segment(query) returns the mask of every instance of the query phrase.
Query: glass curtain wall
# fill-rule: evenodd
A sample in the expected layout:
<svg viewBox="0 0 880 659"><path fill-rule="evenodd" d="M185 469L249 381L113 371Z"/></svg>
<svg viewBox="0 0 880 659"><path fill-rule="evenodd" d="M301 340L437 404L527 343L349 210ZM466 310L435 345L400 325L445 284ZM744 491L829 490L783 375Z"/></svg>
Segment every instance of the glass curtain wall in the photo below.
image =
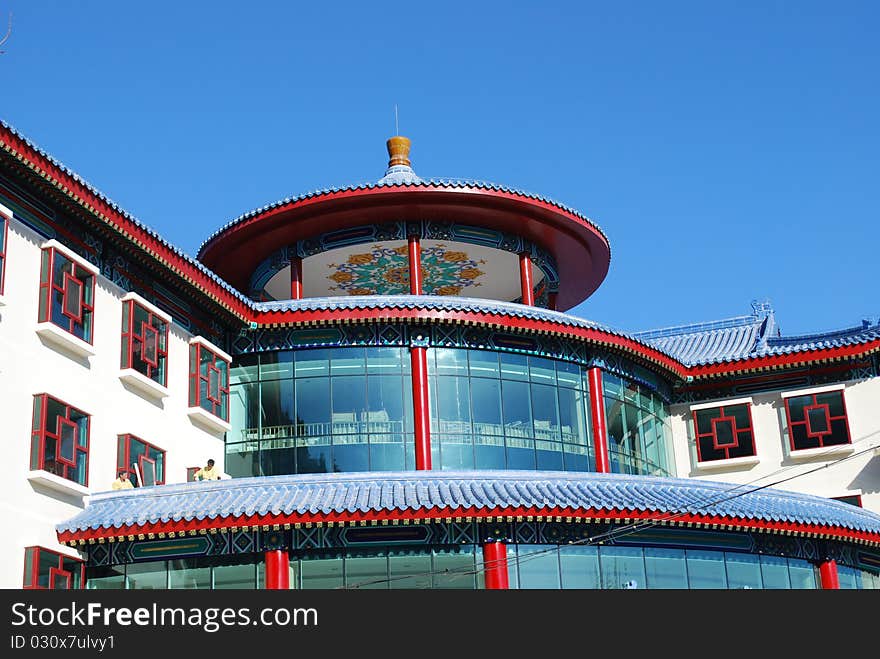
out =
<svg viewBox="0 0 880 659"><path fill-rule="evenodd" d="M414 450L411 382L408 351L402 348L370 347L271 352L238 357L231 370L231 430L227 436L226 470L233 476L274 475L283 474L403 470L414 470Z"/></svg>
<svg viewBox="0 0 880 659"><path fill-rule="evenodd" d="M432 468L446 470L499 469L595 471L595 462L590 426L587 370L578 364L519 354L452 348L428 349L429 384L431 407Z"/></svg>
<svg viewBox="0 0 880 659"><path fill-rule="evenodd" d="M674 475L674 463L671 452L671 434L666 403L656 394L644 386L603 372L603 383L607 424L609 457L612 472L617 473L666 476Z"/></svg>

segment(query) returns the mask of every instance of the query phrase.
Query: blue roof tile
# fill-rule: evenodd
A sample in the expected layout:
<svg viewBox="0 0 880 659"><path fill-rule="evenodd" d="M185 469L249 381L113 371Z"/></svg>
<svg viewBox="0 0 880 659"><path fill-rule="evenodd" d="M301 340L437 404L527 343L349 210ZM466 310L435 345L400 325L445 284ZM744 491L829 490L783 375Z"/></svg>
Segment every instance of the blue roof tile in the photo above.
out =
<svg viewBox="0 0 880 659"><path fill-rule="evenodd" d="M530 507L562 507L702 514L758 520L816 524L880 534L880 515L833 500L771 488L749 493L740 486L710 481L613 474L516 471L474 471L466 472L405 472L274 476L169 485L96 493L82 512L56 527L58 533L117 528L133 524L142 525L170 520L199 520L236 517L272 512L278 514L413 511L440 509Z"/></svg>

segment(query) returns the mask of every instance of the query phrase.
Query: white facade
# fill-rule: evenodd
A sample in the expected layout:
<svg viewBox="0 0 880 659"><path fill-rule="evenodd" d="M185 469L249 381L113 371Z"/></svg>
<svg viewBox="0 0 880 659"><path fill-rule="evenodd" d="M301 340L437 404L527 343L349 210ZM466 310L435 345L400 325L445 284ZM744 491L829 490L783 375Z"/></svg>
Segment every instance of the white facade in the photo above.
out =
<svg viewBox="0 0 880 659"><path fill-rule="evenodd" d="M92 356L85 356L64 348L51 336L37 334L41 252L45 239L15 219L10 222L6 254L7 262L3 303L0 307L0 415L3 419L4 460L0 461L0 480L3 484L2 515L6 536L0 547L0 588L21 588L25 547L38 546L79 558L75 551L57 544L54 526L78 513L90 493L108 490L116 476L118 434L131 433L165 451L165 483L186 482L188 468L202 466L211 457L222 470L224 458L223 427L212 430L189 415L188 383L189 343L193 335L171 323L168 336L167 397L159 398L135 383L123 382L120 356L123 297L128 293L99 274L96 279ZM30 472L31 425L35 394L46 393L91 415L87 489L52 474Z"/></svg>
<svg viewBox="0 0 880 659"><path fill-rule="evenodd" d="M832 498L860 495L865 509L880 513L880 425L880 377L831 385L757 394L744 398L719 399L692 405L676 405L671 408L670 421L678 476L760 486L791 478L779 483L778 488ZM792 452L789 448L784 398L794 395L841 390L845 401L851 444ZM693 430L693 410L713 406L750 403L756 456L698 463Z"/></svg>

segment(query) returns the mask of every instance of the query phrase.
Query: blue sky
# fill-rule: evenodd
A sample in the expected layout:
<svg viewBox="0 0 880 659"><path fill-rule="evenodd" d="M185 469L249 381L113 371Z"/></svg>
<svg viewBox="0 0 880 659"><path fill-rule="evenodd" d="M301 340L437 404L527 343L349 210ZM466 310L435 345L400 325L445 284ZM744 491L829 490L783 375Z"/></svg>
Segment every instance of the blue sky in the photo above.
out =
<svg viewBox="0 0 880 659"><path fill-rule="evenodd" d="M383 141L393 132L393 105L400 105L400 132L413 140L412 162L420 176L479 178L537 192L579 209L602 227L612 243L612 264L604 285L573 313L624 329L638 330L747 314L752 298L771 299L785 335L843 327L880 314L876 260L880 235L880 41L876 38L880 2L719 2L435 3L149 2L0 0L0 15L14 12L13 34L0 58L0 116L190 255L213 230L243 212L303 191L379 179L387 162Z"/></svg>

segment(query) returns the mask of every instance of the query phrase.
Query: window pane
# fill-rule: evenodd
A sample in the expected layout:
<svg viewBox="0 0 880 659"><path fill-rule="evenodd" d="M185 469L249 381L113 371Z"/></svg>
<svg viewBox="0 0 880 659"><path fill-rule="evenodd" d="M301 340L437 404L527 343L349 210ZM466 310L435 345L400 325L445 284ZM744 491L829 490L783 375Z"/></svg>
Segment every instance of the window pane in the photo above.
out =
<svg viewBox="0 0 880 659"><path fill-rule="evenodd" d="M441 375L467 375L468 364L467 363L467 351L459 349L436 348L434 352L436 353L436 372Z"/></svg>
<svg viewBox="0 0 880 659"><path fill-rule="evenodd" d="M86 589L95 590L125 589L124 565L114 566L87 568L87 572Z"/></svg>
<svg viewBox="0 0 880 659"><path fill-rule="evenodd" d="M222 565L213 567L213 585L214 589L254 589L258 587L256 580L256 566L252 563L246 563L237 565Z"/></svg>
<svg viewBox="0 0 880 659"><path fill-rule="evenodd" d="M499 371L498 354L490 351L474 350L470 350L468 355L470 364L470 372L472 377L488 377L495 378L499 377Z"/></svg>
<svg viewBox="0 0 880 659"><path fill-rule="evenodd" d="M288 379L293 376L293 351L266 352L259 355L259 376L260 380L267 380Z"/></svg>
<svg viewBox="0 0 880 659"><path fill-rule="evenodd" d="M366 369L366 354L364 348L338 348L330 350L330 370L332 375L351 375L364 373Z"/></svg>
<svg viewBox="0 0 880 659"><path fill-rule="evenodd" d="M167 571L165 561L150 562L128 565L126 569L126 576L129 589L165 589L167 585Z"/></svg>
<svg viewBox="0 0 880 659"><path fill-rule="evenodd" d="M756 555L732 553L729 552L725 554L725 559L727 571L728 588L733 589L761 589L763 586L761 576L760 558Z"/></svg>
<svg viewBox="0 0 880 659"><path fill-rule="evenodd" d="M792 588L797 589L817 589L818 585L816 569L813 565L806 561L795 559L788 559L789 573Z"/></svg>
<svg viewBox="0 0 880 659"><path fill-rule="evenodd" d="M653 548L647 547L644 550L647 584L649 589L688 589L687 571L685 561L685 551L677 549Z"/></svg>
<svg viewBox="0 0 880 659"><path fill-rule="evenodd" d="M783 557L765 555L761 555L760 559L762 580L764 589L787 589L791 588L787 559Z"/></svg>
<svg viewBox="0 0 880 659"><path fill-rule="evenodd" d="M538 439L547 439L557 441L561 439L559 432L559 414L557 408L557 390L555 386L532 384L531 389L534 424L534 436Z"/></svg>
<svg viewBox="0 0 880 659"><path fill-rule="evenodd" d="M168 571L169 583L168 587L172 589L211 589L211 568L207 566L199 566L198 561L182 559L169 561L169 567Z"/></svg>
<svg viewBox="0 0 880 659"><path fill-rule="evenodd" d="M524 380L528 380L528 358L524 355L509 353L500 353L500 367L502 379Z"/></svg>
<svg viewBox="0 0 880 659"><path fill-rule="evenodd" d="M555 545L517 545L517 560L519 571L519 589L561 589L558 553Z"/></svg>
<svg viewBox="0 0 880 659"><path fill-rule="evenodd" d="M727 580L723 552L717 552L688 549L686 553L687 566L690 589L722 589L727 588Z"/></svg>
<svg viewBox="0 0 880 659"><path fill-rule="evenodd" d="M829 413L831 417L843 416L845 414L843 402L843 391L835 391L816 395L816 403L820 405L829 405Z"/></svg>
<svg viewBox="0 0 880 659"><path fill-rule="evenodd" d="M367 372L371 374L398 374L402 372L402 352L400 348L373 347L368 347L366 350Z"/></svg>
<svg viewBox="0 0 880 659"><path fill-rule="evenodd" d="M294 385L292 380L275 380L260 383L261 397L260 401L262 430L261 437L266 438L287 437L295 435L294 427L296 422L294 411ZM254 385L241 385L250 387Z"/></svg>
<svg viewBox="0 0 880 659"><path fill-rule="evenodd" d="M562 589L600 589L600 574L598 548L594 546L570 545L559 546L559 556L561 567Z"/></svg>
<svg viewBox="0 0 880 659"><path fill-rule="evenodd" d="M646 585L646 579L642 549L638 547L615 547L601 546L599 552L601 567L602 585L603 589L644 589Z"/></svg>
<svg viewBox="0 0 880 659"><path fill-rule="evenodd" d="M433 589L475 589L475 564L473 547L463 547L444 550L435 550L433 557Z"/></svg>
<svg viewBox="0 0 880 659"><path fill-rule="evenodd" d="M432 568L430 554L414 554L391 555L388 560L389 572L389 589L430 589L432 582L431 574Z"/></svg>
<svg viewBox="0 0 880 659"><path fill-rule="evenodd" d="M296 379L296 401L297 421L300 431L299 435L310 436L329 434L329 424L331 419L330 404L330 379L318 378Z"/></svg>
<svg viewBox="0 0 880 659"><path fill-rule="evenodd" d="M295 371L296 378L320 376L329 374L329 361L330 351L325 349L300 351L296 352Z"/></svg>
<svg viewBox="0 0 880 659"><path fill-rule="evenodd" d="M368 556L346 557L344 562L345 576L345 589L388 589L388 566L386 557Z"/></svg>
<svg viewBox="0 0 880 659"><path fill-rule="evenodd" d="M341 556L327 559L305 559L300 562L300 572L303 589L332 589L343 588L343 561Z"/></svg>
<svg viewBox="0 0 880 659"><path fill-rule="evenodd" d="M554 360L536 357L529 357L529 368L531 380L534 382L556 385L556 370Z"/></svg>

